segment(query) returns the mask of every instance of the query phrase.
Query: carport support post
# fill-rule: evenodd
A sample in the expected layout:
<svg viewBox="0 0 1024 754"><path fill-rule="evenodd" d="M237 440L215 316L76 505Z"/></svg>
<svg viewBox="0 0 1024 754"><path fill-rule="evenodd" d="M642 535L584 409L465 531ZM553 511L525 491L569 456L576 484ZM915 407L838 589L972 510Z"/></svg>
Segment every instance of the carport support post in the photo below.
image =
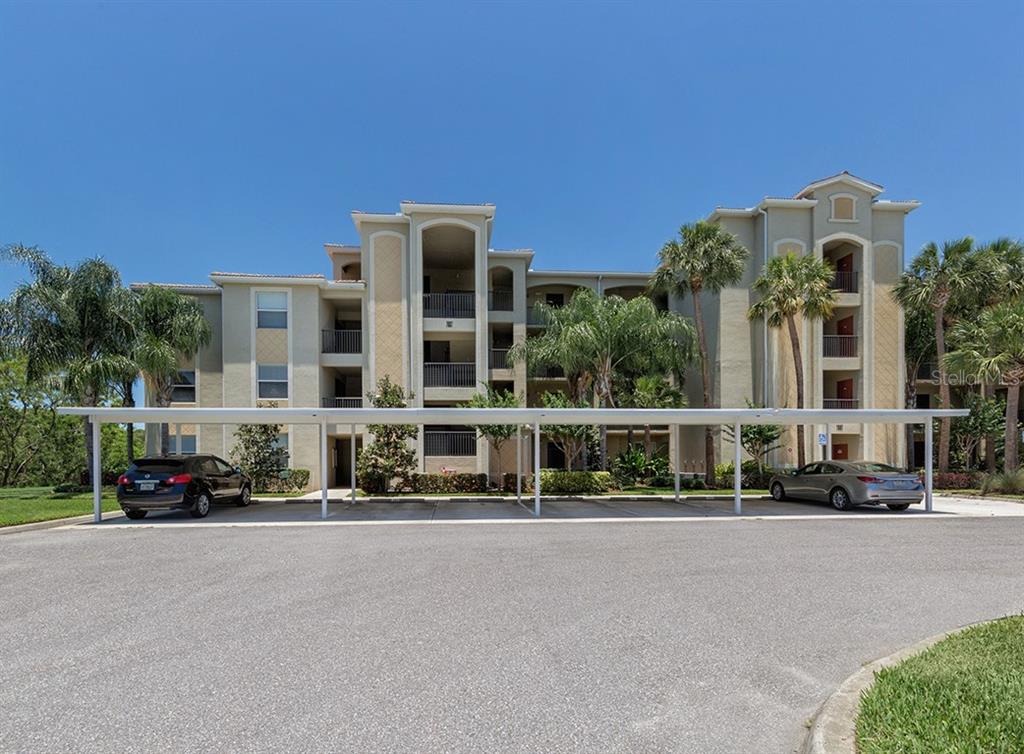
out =
<svg viewBox="0 0 1024 754"><path fill-rule="evenodd" d="M738 421L734 426L734 512L737 516L742 514L741 483L741 466L742 460L741 453L742 449L741 440L741 425Z"/></svg>
<svg viewBox="0 0 1024 754"><path fill-rule="evenodd" d="M326 415L321 419L320 428L320 453L321 499L321 519L326 521L327 515L328 493L328 452L327 442L328 436Z"/></svg>
<svg viewBox="0 0 1024 754"><path fill-rule="evenodd" d="M540 472L541 464L540 435L540 427L539 423L534 423L534 499L535 503L534 508L534 515L539 517L541 512L541 476Z"/></svg>
<svg viewBox="0 0 1024 754"><path fill-rule="evenodd" d="M516 445L516 491L517 503L521 505L522 477L522 426L517 424ZM500 480L499 484L503 484L503 480Z"/></svg>
<svg viewBox="0 0 1024 754"><path fill-rule="evenodd" d="M680 469L681 465L680 432L680 427L677 425L673 427L675 443L674 484L675 502L680 503Z"/></svg>
<svg viewBox="0 0 1024 754"><path fill-rule="evenodd" d="M350 459L350 487L351 503L355 505L356 498L356 424L351 424Z"/></svg>
<svg viewBox="0 0 1024 754"><path fill-rule="evenodd" d="M925 478L925 508L927 512L932 512L933 508L933 478L932 448L933 442L933 422L930 417L925 423L924 430Z"/></svg>
<svg viewBox="0 0 1024 754"><path fill-rule="evenodd" d="M94 512L94 523L100 523L102 519L102 505L101 452L100 428L101 424L97 416L90 417L92 438L92 477Z"/></svg>

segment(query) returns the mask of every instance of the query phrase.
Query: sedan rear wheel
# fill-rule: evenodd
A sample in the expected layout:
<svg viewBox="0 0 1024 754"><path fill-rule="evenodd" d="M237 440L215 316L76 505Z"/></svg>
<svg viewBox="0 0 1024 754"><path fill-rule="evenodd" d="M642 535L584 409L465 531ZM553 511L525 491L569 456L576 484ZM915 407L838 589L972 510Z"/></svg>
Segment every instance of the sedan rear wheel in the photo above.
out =
<svg viewBox="0 0 1024 754"><path fill-rule="evenodd" d="M247 507L251 502L251 490L248 486L242 487L242 489L236 501L236 505L240 507Z"/></svg>
<svg viewBox="0 0 1024 754"><path fill-rule="evenodd" d="M893 511L905 511L910 507L910 503L901 503L899 504L887 504L888 508Z"/></svg>
<svg viewBox="0 0 1024 754"><path fill-rule="evenodd" d="M852 506L848 493L841 487L835 487L830 494L830 501L834 508L841 511L849 510Z"/></svg>
<svg viewBox="0 0 1024 754"><path fill-rule="evenodd" d="M785 492L783 487L780 482L776 482L772 484L770 492L772 497L775 501L785 501Z"/></svg>
<svg viewBox="0 0 1024 754"><path fill-rule="evenodd" d="M144 510L134 509L125 509L124 512L126 516L130 519L136 520L145 518L148 512L149 511Z"/></svg>
<svg viewBox="0 0 1024 754"><path fill-rule="evenodd" d="M192 507L189 511L191 516L199 518L206 517L210 511L210 500L209 495L205 492L200 492L195 501Z"/></svg>

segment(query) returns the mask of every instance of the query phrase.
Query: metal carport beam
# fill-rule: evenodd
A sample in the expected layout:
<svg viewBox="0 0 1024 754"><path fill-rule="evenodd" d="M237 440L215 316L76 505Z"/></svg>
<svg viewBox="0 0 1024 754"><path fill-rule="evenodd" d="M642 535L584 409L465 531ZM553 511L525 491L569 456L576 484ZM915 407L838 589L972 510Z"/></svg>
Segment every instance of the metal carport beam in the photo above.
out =
<svg viewBox="0 0 1024 754"><path fill-rule="evenodd" d="M540 427L545 424L627 425L635 424L733 425L738 439L741 424L771 424L798 425L859 423L925 424L926 445L930 451L933 420L939 418L968 416L967 409L861 409L839 410L809 409L666 409L414 408L268 408L60 407L58 414L90 417L93 423L94 453L92 461L93 473L94 522L101 522L101 493L99 425L103 423L286 424L320 424L322 429L321 456L326 448L325 426L328 422L359 424L505 424L534 425L535 515L540 515L539 443ZM927 453L925 469L926 510L932 511L932 457ZM740 466L738 462L734 471L736 510L740 511ZM322 515L326 515L325 495L322 490Z"/></svg>

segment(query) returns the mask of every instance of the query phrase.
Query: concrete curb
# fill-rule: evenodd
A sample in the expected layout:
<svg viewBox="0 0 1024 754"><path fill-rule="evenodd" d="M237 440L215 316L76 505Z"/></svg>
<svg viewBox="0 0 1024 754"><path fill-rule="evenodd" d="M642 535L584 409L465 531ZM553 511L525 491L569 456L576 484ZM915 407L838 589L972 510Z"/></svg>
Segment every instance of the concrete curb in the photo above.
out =
<svg viewBox="0 0 1024 754"><path fill-rule="evenodd" d="M449 496L430 496L402 495L400 496L357 496L356 503L434 503L438 502L513 503L517 501L516 496L481 495ZM541 496L542 502L674 502L674 494L665 495L627 495L583 496L563 495ZM680 495L680 502L730 502L734 499L730 493L722 495ZM293 504L307 503L320 505L321 498L263 498L255 496L251 499L260 502L279 502ZM743 495L742 500L748 502L772 499L766 495ZM328 498L328 503L351 503L351 497ZM532 504L533 496L524 493L522 499L524 503Z"/></svg>
<svg viewBox="0 0 1024 754"><path fill-rule="evenodd" d="M980 623L972 623L945 633L932 636L865 665L846 679L818 710L813 718L800 751L803 754L856 754L855 726L862 695L873 685L876 671L890 667L929 648L941 640Z"/></svg>
<svg viewBox="0 0 1024 754"><path fill-rule="evenodd" d="M91 523L93 519L93 513L79 516L35 522L12 526L0 527L0 536L10 534L55 528L83 523ZM102 520L124 517L123 510L102 512L101 516Z"/></svg>

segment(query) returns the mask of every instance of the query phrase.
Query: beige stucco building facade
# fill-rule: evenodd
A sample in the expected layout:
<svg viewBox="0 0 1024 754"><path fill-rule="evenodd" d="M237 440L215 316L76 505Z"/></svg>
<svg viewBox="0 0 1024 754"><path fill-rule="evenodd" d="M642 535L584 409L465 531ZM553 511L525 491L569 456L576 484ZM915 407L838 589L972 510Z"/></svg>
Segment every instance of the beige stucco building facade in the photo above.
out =
<svg viewBox="0 0 1024 754"><path fill-rule="evenodd" d="M201 301L215 332L211 344L183 366L174 404L216 407L252 406L270 400L281 406L357 407L384 375L411 392L414 406L454 406L468 399L486 383L511 390L529 405L537 405L543 390L561 390L565 381L555 374L528 376L524 365L507 360L508 347L540 330L530 311L537 300L558 306L582 287L625 297L645 295L649 272L544 271L534 268L531 249L491 249L495 205L401 203L397 214L351 213L358 241L352 244L325 244L330 274L276 276L214 272L209 285L170 286ZM771 406L796 406L788 338L745 319L752 297L751 285L768 256L793 252L828 257L836 266L840 305L830 321L802 324L808 407L902 407L902 315L888 295L903 265L903 222L917 203L879 201L880 186L844 173L809 185L791 199L766 199L750 209L717 208L709 217L731 231L751 252L742 282L705 300L715 397L721 406L745 406L747 400ZM471 428L421 427L416 442L419 471L497 472L498 461ZM900 430L840 423L827 429L835 455L899 460L903 435ZM235 426L184 426L171 428L173 447L232 456ZM310 469L312 481L320 478L316 426L285 427L279 442L288 447L291 466ZM350 475L351 427L330 427L328 474L331 486L347 486ZM682 430L679 452L685 471L702 472L703 446L699 431ZM686 383L691 406L701 405L700 379L696 371ZM675 458L676 435L660 428L654 439ZM563 461L557 448L545 442L541 463L558 467ZM690 302L663 298L657 304L690 314ZM610 454L625 444L625 429L609 433ZM791 436L775 461L785 463L796 459ZM500 464L505 471L514 469L514 449L509 445ZM157 432L147 432L148 451L157 450ZM368 438L364 427L356 427L357 448ZM720 450L727 454L731 447L723 435Z"/></svg>

